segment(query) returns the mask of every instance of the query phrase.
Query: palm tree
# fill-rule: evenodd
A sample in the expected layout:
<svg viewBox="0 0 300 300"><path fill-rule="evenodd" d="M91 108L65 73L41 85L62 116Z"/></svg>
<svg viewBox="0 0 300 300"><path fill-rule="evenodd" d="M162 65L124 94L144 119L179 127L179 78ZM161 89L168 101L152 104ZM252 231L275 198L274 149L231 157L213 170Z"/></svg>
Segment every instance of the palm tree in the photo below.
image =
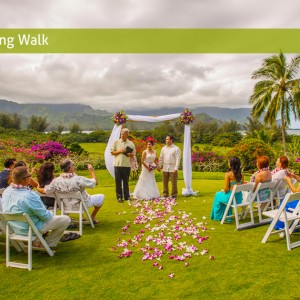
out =
<svg viewBox="0 0 300 300"><path fill-rule="evenodd" d="M252 74L252 79L263 79L256 83L254 87L253 93L250 97L250 104L253 104L252 111L253 117L260 117L265 111L264 122L266 124L274 124L279 113L282 126L282 138L284 153L286 153L286 141L285 130L290 124L290 113L293 112L295 119L300 119L300 89L299 85L300 79L295 77L299 68L300 62L300 56L295 57L290 63L287 63L285 55L281 52L278 54L264 59L262 66Z"/></svg>

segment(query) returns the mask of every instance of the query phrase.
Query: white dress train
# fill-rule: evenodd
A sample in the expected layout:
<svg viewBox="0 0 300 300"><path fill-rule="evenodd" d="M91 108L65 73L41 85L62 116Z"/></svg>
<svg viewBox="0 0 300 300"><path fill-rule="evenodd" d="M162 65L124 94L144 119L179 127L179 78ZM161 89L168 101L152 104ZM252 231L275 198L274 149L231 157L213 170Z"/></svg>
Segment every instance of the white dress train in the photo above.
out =
<svg viewBox="0 0 300 300"><path fill-rule="evenodd" d="M147 168L142 164L142 170L140 176L136 185L133 193L133 197L137 199L149 200L151 199L158 198L160 195L159 190L158 190L155 178L155 170L153 170L149 172ZM146 152L145 164L151 164L155 162L156 156L156 151L152 150L154 151L150 154L148 150L145 150Z"/></svg>

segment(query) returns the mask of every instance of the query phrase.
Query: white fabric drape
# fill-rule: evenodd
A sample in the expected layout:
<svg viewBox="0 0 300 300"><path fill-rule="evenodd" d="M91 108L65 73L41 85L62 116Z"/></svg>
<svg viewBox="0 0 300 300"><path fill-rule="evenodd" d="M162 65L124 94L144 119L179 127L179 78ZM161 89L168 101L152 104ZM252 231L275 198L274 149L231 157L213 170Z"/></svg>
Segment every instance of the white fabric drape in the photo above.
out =
<svg viewBox="0 0 300 300"><path fill-rule="evenodd" d="M174 114L159 116L150 116L132 115L128 115L128 120L134 121L151 122L158 122L170 120L181 117L180 116L180 113L176 113L178 114Z"/></svg>
<svg viewBox="0 0 300 300"><path fill-rule="evenodd" d="M191 147L190 126L185 124L184 135L183 160L183 173L185 185L185 188L182 189L182 193L184 196L188 196L196 194L196 192L193 192L191 185L192 179L191 154ZM114 172L113 161L113 157L110 152L111 152L111 148L115 140L119 139L122 127L123 126L115 125L114 126L105 151L105 161L106 167L112 177L115 177ZM175 119L180 117L180 113L172 114L160 116L152 116L132 115L128 115L128 120L134 121L153 122L160 122Z"/></svg>
<svg viewBox="0 0 300 300"><path fill-rule="evenodd" d="M182 195L187 196L194 195L198 192L193 192L191 185L192 179L192 171L191 150L191 139L190 126L185 124L184 129L184 135L183 156L183 175L185 184L185 188L182 188Z"/></svg>
<svg viewBox="0 0 300 300"><path fill-rule="evenodd" d="M105 155L104 155L106 167L109 172L114 179L115 176L114 171L113 160L113 156L111 153L111 149L113 145L114 141L119 140L122 127L115 124L113 128L109 139L105 150Z"/></svg>

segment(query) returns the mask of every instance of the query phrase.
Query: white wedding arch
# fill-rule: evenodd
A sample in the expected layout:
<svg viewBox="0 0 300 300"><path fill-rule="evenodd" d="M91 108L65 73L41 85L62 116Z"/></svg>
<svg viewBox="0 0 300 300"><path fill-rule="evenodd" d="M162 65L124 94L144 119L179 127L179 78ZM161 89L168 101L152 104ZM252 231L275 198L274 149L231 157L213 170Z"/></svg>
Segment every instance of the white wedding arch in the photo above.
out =
<svg viewBox="0 0 300 300"><path fill-rule="evenodd" d="M184 124L184 134L183 157L183 175L185 184L185 188L182 189L182 195L186 196L195 195L197 192L192 191L192 174L191 151L191 142L190 125ZM120 135L122 127L123 126L115 124L113 128L105 150L105 160L106 168L114 179L113 157L111 154L111 149L115 140L120 139ZM180 117L180 113L172 114L160 116L153 116L131 115L127 115L127 121L158 122L165 121L175 119Z"/></svg>

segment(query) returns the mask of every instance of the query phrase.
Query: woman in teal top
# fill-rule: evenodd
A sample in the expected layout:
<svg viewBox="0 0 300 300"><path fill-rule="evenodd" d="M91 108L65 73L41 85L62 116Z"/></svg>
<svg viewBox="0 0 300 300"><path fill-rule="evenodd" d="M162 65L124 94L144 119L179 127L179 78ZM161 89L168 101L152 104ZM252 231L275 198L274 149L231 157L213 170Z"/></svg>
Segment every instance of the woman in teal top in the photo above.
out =
<svg viewBox="0 0 300 300"><path fill-rule="evenodd" d="M229 171L225 175L225 182L224 189L221 191L216 193L215 196L211 213L211 220L221 220L224 214L227 205L223 203L228 203L234 185L244 183L244 177L241 171L241 166L240 159L236 157L231 157L228 163L229 167ZM237 203L242 203L242 193L240 192L235 195ZM229 215L232 214L231 208L228 213Z"/></svg>

